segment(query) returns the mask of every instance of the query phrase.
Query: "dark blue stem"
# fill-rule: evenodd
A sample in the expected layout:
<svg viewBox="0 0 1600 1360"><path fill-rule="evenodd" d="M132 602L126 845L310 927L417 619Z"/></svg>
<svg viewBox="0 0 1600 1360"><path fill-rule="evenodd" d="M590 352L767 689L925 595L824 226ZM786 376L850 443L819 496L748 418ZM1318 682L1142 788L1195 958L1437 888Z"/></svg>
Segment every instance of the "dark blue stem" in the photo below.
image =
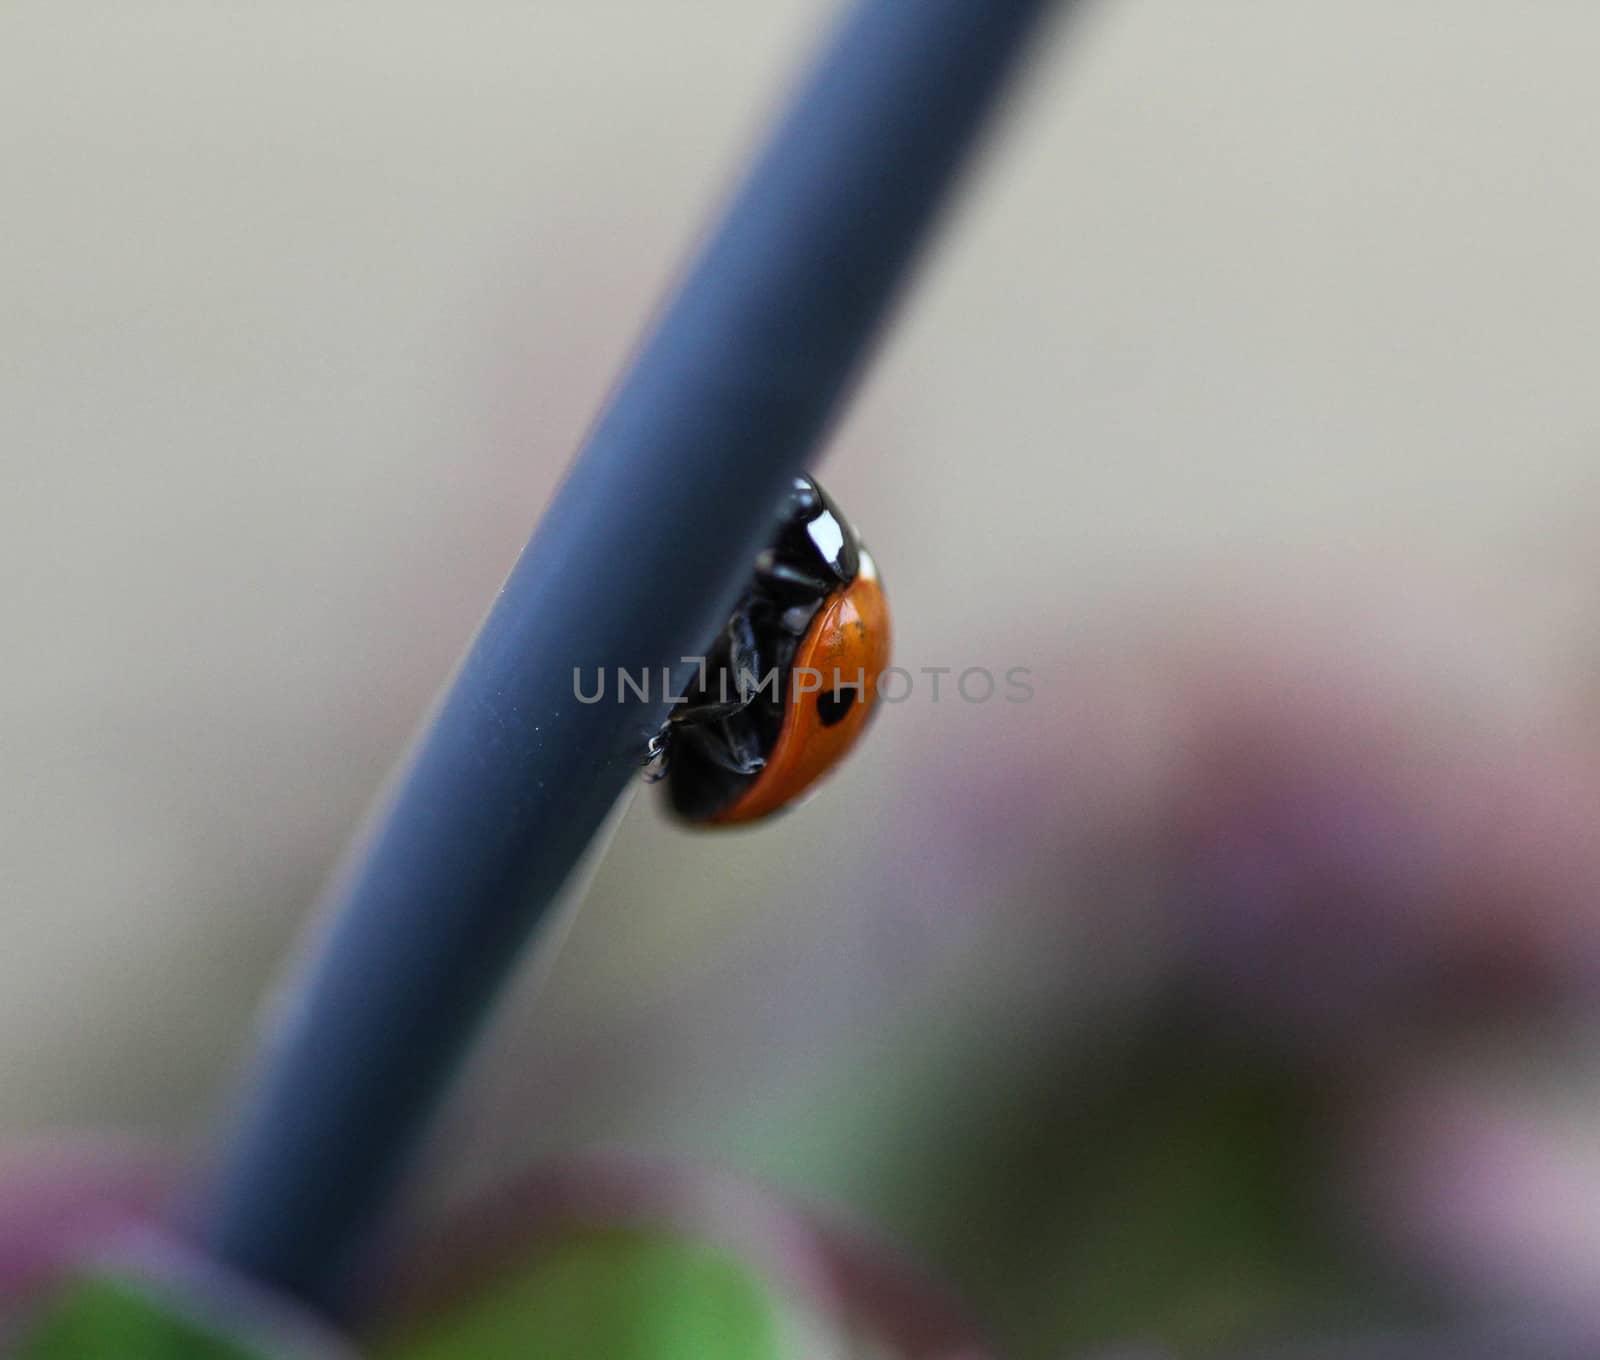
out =
<svg viewBox="0 0 1600 1360"><path fill-rule="evenodd" d="M202 1243L223 1262L321 1309L338 1310L435 1107L519 951L637 769L643 742L665 715L659 675L704 648L726 616L774 518L782 487L815 447L865 352L960 160L1049 0L863 0L847 15L620 384L500 595L407 770L333 890L330 930L291 993L202 1211ZM649 703L577 702L573 671L624 667L659 677Z"/></svg>

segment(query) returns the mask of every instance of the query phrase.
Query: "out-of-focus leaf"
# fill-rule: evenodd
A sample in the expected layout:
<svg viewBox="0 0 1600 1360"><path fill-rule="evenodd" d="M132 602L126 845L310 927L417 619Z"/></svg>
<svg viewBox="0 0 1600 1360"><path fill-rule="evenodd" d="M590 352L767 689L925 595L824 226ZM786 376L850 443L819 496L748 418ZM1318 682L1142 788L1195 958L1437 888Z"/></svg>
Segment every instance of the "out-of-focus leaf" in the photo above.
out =
<svg viewBox="0 0 1600 1360"><path fill-rule="evenodd" d="M541 1253L535 1262L512 1270L428 1324L420 1334L383 1346L376 1354L386 1360L509 1360L515 1357L549 1357L561 1360L783 1360L793 1354L794 1325L768 1283L731 1255L708 1246L635 1230L602 1230L574 1236Z"/></svg>
<svg viewBox="0 0 1600 1360"><path fill-rule="evenodd" d="M221 1333L133 1283L117 1279L88 1276L69 1283L28 1330L13 1360L281 1360L270 1352Z"/></svg>

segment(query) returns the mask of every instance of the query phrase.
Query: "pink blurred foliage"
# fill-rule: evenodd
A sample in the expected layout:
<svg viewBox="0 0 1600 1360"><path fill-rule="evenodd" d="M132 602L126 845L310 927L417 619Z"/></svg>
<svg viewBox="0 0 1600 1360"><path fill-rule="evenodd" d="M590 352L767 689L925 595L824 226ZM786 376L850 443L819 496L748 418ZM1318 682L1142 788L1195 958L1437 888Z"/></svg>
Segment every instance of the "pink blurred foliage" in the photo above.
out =
<svg viewBox="0 0 1600 1360"><path fill-rule="evenodd" d="M1424 1066L1395 1075L1388 1090L1374 1095L1364 1110L1355 1179L1359 1203L1392 1253L1410 1266L1448 1281L1470 1308L1519 1311L1591 1339L1592 1353L1600 1354L1600 1146L1592 1087L1587 1101L1529 1089L1527 1082L1459 1062Z"/></svg>
<svg viewBox="0 0 1600 1360"><path fill-rule="evenodd" d="M1042 702L1003 713L953 758L965 815L939 805L960 832L940 848L946 872L1002 901L1021 893L1043 909L1062 892L1093 940L1143 942L1137 976L1150 1008L1178 1002L1192 1019L1303 1073L1328 1111L1347 1172L1336 1209L1375 1255L1432 1283L1464 1309L1540 1309L1586 1336L1600 1336L1600 1138L1574 1138L1548 1108L1503 1079L1495 1045L1518 1035L1556 1066L1600 1016L1600 757L1586 698L1593 678L1575 671L1553 686L1522 686L1415 636L1422 624L1403 610L1206 609L1137 637L1125 630L1091 636L1035 673ZM1600 1128L1600 1098L1572 1071L1579 1121ZM1431 1075L1447 1055L1471 1080Z"/></svg>
<svg viewBox="0 0 1600 1360"><path fill-rule="evenodd" d="M175 1183L173 1157L159 1148L118 1136L79 1133L7 1147L0 1154L0 1318L48 1287L73 1261L102 1242L146 1220L167 1202Z"/></svg>
<svg viewBox="0 0 1600 1360"><path fill-rule="evenodd" d="M1600 744L1571 693L1535 706L1506 706L1506 689L1420 649L1392 646L1407 621L1284 609L1211 610L1157 623L1148 634L1086 632L1079 646L1035 669L1036 701L973 723L964 746L935 753L944 778L920 780L917 810L954 833L929 842L938 863L928 876L958 874L964 883L1070 885L1112 864L1162 876L1163 893L1146 938L1188 982L1252 1017L1341 1042L1363 1028L1461 1013L1469 1019L1533 1009L1589 1009L1600 996ZM1131 926L1115 894L1075 893L1070 910L1123 932Z"/></svg>

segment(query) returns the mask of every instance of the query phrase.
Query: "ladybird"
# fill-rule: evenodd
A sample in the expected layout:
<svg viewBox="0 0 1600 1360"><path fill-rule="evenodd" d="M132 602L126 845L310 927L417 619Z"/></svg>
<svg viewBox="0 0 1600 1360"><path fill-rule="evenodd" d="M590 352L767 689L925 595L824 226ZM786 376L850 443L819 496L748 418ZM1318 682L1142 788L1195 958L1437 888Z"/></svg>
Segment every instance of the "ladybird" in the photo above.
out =
<svg viewBox="0 0 1600 1360"><path fill-rule="evenodd" d="M708 651L695 684L683 695L650 748L673 811L685 822L706 827L750 823L793 804L852 749L875 713L878 679L890 661L890 626L886 599L875 564L852 526L825 491L809 476L798 476L788 491L774 541L758 555L752 575L727 623Z"/></svg>

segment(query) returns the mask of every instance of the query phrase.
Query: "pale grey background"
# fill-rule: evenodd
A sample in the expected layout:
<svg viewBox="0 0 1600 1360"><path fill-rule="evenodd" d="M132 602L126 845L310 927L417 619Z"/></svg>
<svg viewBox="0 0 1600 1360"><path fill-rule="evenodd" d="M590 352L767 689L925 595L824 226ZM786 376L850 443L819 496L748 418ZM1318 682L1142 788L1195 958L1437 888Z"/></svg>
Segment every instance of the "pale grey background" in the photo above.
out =
<svg viewBox="0 0 1600 1360"><path fill-rule="evenodd" d="M805 0L282 6L7 4L0 16L0 863L0 1132L101 1122L185 1135L201 1126L317 886L458 654L667 278L827 7ZM1200 596L1230 605L1306 592L1386 614L1401 645L1433 647L1443 669L1531 717L1584 691L1594 646L1600 183L1595 141L1600 9L1574 0L1313 4L1306 0L1124 0L1051 49L830 455L824 479L869 535L895 601L903 664L1052 664L1082 628L1135 628ZM826 796L761 835L711 841L679 834L637 802L556 971L536 1037L524 997L496 1036L481 1104L462 1106L459 1143L487 1167L583 1139L620 1134L767 1165L727 1110L803 1111L836 1042L951 965L963 937L863 920L848 885L916 870L919 803L955 751L981 750L993 710L907 707L888 719ZM520 1075L595 1085L535 1121L515 1114ZM767 975L797 980L808 1003L773 1003Z"/></svg>

